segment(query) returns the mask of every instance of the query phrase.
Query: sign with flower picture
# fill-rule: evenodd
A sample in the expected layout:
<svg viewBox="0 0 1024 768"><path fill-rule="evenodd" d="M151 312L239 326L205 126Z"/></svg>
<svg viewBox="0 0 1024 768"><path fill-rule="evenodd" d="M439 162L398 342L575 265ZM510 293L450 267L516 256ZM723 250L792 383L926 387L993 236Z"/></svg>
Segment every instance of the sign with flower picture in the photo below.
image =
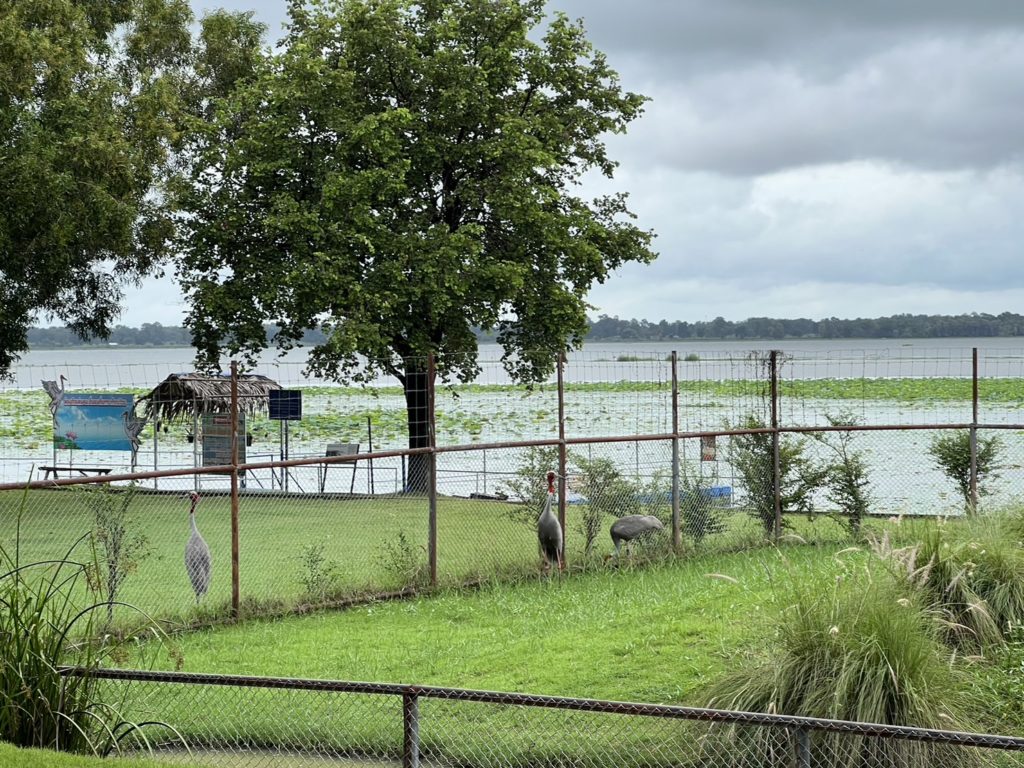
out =
<svg viewBox="0 0 1024 768"><path fill-rule="evenodd" d="M54 413L54 445L59 449L116 451L132 451L132 441L128 428L130 415L134 409L134 398L132 394L88 393L64 393Z"/></svg>

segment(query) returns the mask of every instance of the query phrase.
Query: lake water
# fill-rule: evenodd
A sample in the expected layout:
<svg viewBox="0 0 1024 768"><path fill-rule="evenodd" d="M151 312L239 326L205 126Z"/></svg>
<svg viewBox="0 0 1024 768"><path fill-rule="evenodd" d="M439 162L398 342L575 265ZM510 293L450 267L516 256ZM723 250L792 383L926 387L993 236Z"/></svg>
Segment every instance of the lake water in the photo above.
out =
<svg viewBox="0 0 1024 768"><path fill-rule="evenodd" d="M626 342L589 344L568 357L566 379L572 381L660 380L672 374L666 360L673 350L678 353L680 378L735 378L740 368L758 364L748 359L750 353L778 349L786 354L782 375L797 378L971 376L971 348L978 347L980 376L1018 376L1024 353L1024 337L994 338L747 341ZM171 374L195 370L192 348L135 348L111 346L29 351L13 369L14 381L0 383L0 387L39 388L41 379L55 380L63 373L73 388L152 387ZM269 351L262 356L255 372L271 376L284 386L306 386L331 384L302 374L308 349L293 349L282 355ZM481 383L508 383L508 379L500 365L501 348L495 344L480 345ZM392 378L382 376L376 384L395 385ZM688 356L700 359L686 362Z"/></svg>
<svg viewBox="0 0 1024 768"><path fill-rule="evenodd" d="M763 363L751 353L777 348L784 352L783 378L842 378L971 377L973 347L978 347L980 376L1024 377L1024 338L981 338L975 339L859 340L803 340L780 342L593 343L568 357L566 382L637 381L658 383L654 388L599 392L570 392L566 399L567 430L570 438L671 432L670 352L679 353L678 374L682 380L764 379ZM103 347L31 351L14 370L14 382L0 383L0 388L41 390L40 381L67 377L69 392L126 387L148 390L171 374L194 370L192 349ZM456 398L439 389L439 445L557 438L557 401L553 387L540 387L529 394L476 392ZM326 442L358 442L368 450L367 416L374 414L373 446L379 450L404 444L404 403L400 394L364 394L339 397L324 392L304 399L304 422L292 425L289 456L322 456ZM929 510L947 483L926 457L930 431L863 432L857 442L865 449L884 508L911 513L922 505ZM825 413L852 408L861 423L922 425L971 421L970 402L899 403L866 399L862 401L792 400L782 402L784 425L823 424ZM489 493L518 465L519 451L507 449L442 455L439 460L441 491L454 494ZM401 488L402 464L397 458L352 470L335 467L325 476L316 467L296 468L288 479L289 490L316 491L323 482L328 490L392 492ZM680 406L680 427L685 431L715 431L764 405L755 398L702 397L691 394ZM660 443L611 443L579 450L608 457L640 479L665 468L671 445ZM200 461L180 424L154 444L151 427L139 456L139 469L192 467ZM54 461L46 436L1 447L3 482L23 482L31 468ZM293 350L283 356L266 353L256 369L288 388L331 384L303 376L305 350ZM1010 495L1024 485L1024 452L1018 433L1006 433L1008 458L1000 488ZM260 425L248 460L267 461L281 457L283 449L276 425ZM507 383L497 344L480 346L480 384ZM683 458L703 470L715 469L723 485L736 485L725 461L701 464L696 441L683 441ZM1020 424L1021 404L1003 403L994 408L983 406L982 423ZM126 470L127 454L79 453L74 463L100 464ZM281 488L283 478L264 469L249 479L249 487ZM205 487L219 487L225 481L208 476L201 480ZM191 483L186 479L161 482L163 487ZM395 386L396 381L383 376L377 384ZM20 414L0 414L0 419L20 418ZM317 431L313 423L331 424Z"/></svg>

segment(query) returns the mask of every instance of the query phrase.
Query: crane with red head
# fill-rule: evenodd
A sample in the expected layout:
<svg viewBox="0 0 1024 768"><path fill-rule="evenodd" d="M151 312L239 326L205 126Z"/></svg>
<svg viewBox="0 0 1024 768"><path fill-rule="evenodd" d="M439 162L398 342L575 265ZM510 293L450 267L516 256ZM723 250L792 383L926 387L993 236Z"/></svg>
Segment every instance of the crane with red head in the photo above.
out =
<svg viewBox="0 0 1024 768"><path fill-rule="evenodd" d="M542 555L545 562L545 570L549 570L553 563L557 563L559 569L564 571L563 546L564 542L562 527L552 511L552 504L554 496L554 481L556 476L554 472L548 472L547 477L548 489L546 498L540 515L538 519L538 538Z"/></svg>

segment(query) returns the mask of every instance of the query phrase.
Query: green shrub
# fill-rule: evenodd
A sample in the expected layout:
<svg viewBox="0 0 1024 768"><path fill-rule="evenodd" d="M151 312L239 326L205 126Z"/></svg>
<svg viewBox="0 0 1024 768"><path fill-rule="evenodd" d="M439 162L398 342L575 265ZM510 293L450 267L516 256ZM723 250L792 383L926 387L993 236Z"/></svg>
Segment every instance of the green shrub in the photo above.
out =
<svg viewBox="0 0 1024 768"><path fill-rule="evenodd" d="M970 433L967 429L937 434L927 448L938 467L955 483L964 502L966 514L973 514L975 510L971 494L971 462ZM976 457L977 491L979 496L989 493L984 481L994 479L1001 445L996 436L986 438L977 436Z"/></svg>
<svg viewBox="0 0 1024 768"><path fill-rule="evenodd" d="M503 513L512 521L534 529L547 495L547 487L546 476L549 471L559 471L559 448L555 446L532 446L525 450L512 477L504 479L498 486L499 491L508 495L512 498L521 500L521 504L507 504L502 507Z"/></svg>
<svg viewBox="0 0 1024 768"><path fill-rule="evenodd" d="M849 572L832 583L813 584L796 577L793 588L781 599L776 632L767 654L711 685L712 705L729 709L947 729L962 725L958 712L955 681L931 617L914 599L914 595L881 573ZM967 755L934 745L891 739L858 739L838 734L815 733L811 741L812 765L852 767L888 765L919 766L971 764ZM736 755L735 765L792 765L793 745L772 729L736 728L721 729L712 745L733 750Z"/></svg>
<svg viewBox="0 0 1024 768"><path fill-rule="evenodd" d="M855 433L849 429L825 433L812 433L811 437L826 448L833 458L821 470L828 500L838 507L853 538L861 538L861 526L868 513L871 502L867 465L862 453L851 448ZM829 424L834 427L856 425L856 419L850 414L826 415Z"/></svg>
<svg viewBox="0 0 1024 768"><path fill-rule="evenodd" d="M326 556L324 542L318 542L304 546L299 557L301 566L299 577L299 582L303 585L305 598L315 604L324 602L333 592L336 584L338 567L337 563Z"/></svg>
<svg viewBox="0 0 1024 768"><path fill-rule="evenodd" d="M717 482L717 476L705 477L698 472L692 472L684 464L680 474L680 521L683 534L690 538L696 546L700 546L707 536L720 533L725 530L724 511L711 495L711 489Z"/></svg>
<svg viewBox="0 0 1024 768"><path fill-rule="evenodd" d="M606 517L619 517L641 513L641 504L638 498L639 490L636 484L626 479L612 460L603 457L587 458L576 456L574 460L578 478L576 490L587 499L576 522L585 540L585 553L588 557L592 552L594 543L605 528Z"/></svg>
<svg viewBox="0 0 1024 768"><path fill-rule="evenodd" d="M409 540L404 531L399 531L395 539L384 542L378 551L376 561L381 568L392 576L397 583L402 586L421 586L429 582L430 573L426 555L426 548L422 545L415 545Z"/></svg>
<svg viewBox="0 0 1024 768"><path fill-rule="evenodd" d="M739 475L746 490L751 515L759 522L765 535L771 537L775 526L775 484L773 440L770 432L734 435L729 442L729 461ZM813 511L812 494L822 481L822 473L806 455L806 440L784 435L780 440L779 455L780 494L782 514L802 513L810 515ZM738 425L744 429L764 429L766 424L757 417L750 414Z"/></svg>
<svg viewBox="0 0 1024 768"><path fill-rule="evenodd" d="M90 581L96 592L107 601L107 622L112 621L114 604L127 577L137 569L138 565L149 553L149 545L146 537L135 529L137 523L128 511L136 492L136 487L133 483L125 488L113 488L107 484L96 484L82 487L77 491L93 515L93 528L91 532L91 543L94 549L96 569L90 572Z"/></svg>

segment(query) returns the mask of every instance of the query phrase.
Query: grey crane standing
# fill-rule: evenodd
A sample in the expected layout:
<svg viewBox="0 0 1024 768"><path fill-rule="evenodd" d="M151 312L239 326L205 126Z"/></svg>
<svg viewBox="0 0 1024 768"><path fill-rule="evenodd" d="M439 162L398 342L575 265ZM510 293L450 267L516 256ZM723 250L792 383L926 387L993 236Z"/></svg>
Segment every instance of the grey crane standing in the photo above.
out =
<svg viewBox="0 0 1024 768"><path fill-rule="evenodd" d="M211 575L212 562L209 547L199 532L196 524L195 515L197 505L200 497L197 493L193 492L189 494L191 500L190 513L190 522L191 534L185 547L185 566L194 591L196 595L197 605L208 589Z"/></svg>
<svg viewBox="0 0 1024 768"><path fill-rule="evenodd" d="M649 515L629 515L618 519L611 526L610 533L615 549L616 556L620 553L621 542L629 542L642 535L654 531L661 530L665 527L657 517Z"/></svg>
<svg viewBox="0 0 1024 768"><path fill-rule="evenodd" d="M547 476L548 492L540 515L538 519L538 536L541 552L545 562L545 571L549 570L553 562L557 564L560 570L564 569L564 562L562 557L563 535L561 525L552 512L552 502L554 495L554 484L555 472L549 472Z"/></svg>

